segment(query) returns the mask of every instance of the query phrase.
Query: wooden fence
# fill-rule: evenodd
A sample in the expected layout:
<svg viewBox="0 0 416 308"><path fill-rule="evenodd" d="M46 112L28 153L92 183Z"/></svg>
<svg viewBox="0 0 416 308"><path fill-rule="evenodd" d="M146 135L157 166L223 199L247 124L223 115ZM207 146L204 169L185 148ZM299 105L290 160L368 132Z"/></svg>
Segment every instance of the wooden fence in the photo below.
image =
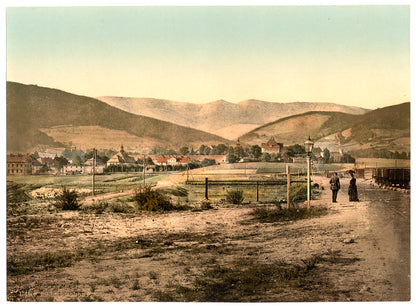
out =
<svg viewBox="0 0 416 308"><path fill-rule="evenodd" d="M306 183L306 180L293 180L291 181L289 176L289 183L287 179L271 180L210 180L206 177L204 181L199 181L189 180L185 182L188 185L205 185L205 199L209 199L209 185L225 185L229 186L248 185L256 185L256 201L259 202L259 189L260 185L288 185L288 196L290 193L290 183Z"/></svg>

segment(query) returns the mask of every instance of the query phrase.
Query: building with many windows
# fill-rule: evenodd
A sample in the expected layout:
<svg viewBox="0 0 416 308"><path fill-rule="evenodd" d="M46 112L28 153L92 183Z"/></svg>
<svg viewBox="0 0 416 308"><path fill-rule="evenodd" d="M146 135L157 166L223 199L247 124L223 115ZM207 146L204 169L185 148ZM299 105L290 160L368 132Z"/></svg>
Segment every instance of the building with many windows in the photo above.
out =
<svg viewBox="0 0 416 308"><path fill-rule="evenodd" d="M113 155L107 162L107 166L114 165L116 166L120 166L134 164L136 163L134 158L128 155L124 150L123 144L122 146L121 144L120 150L117 154Z"/></svg>
<svg viewBox="0 0 416 308"><path fill-rule="evenodd" d="M30 156L26 155L22 155L14 156L8 155L7 158L7 175L23 175L32 174L32 159Z"/></svg>
<svg viewBox="0 0 416 308"><path fill-rule="evenodd" d="M271 137L269 141L266 143L262 143L262 153L280 153L283 148L283 143L277 143L274 138L275 137Z"/></svg>

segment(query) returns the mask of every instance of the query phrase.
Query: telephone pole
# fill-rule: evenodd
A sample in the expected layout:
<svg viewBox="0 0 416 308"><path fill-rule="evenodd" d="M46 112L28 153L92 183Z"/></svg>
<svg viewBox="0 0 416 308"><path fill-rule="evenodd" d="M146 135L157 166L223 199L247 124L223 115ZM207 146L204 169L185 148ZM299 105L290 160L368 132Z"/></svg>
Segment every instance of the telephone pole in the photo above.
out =
<svg viewBox="0 0 416 308"><path fill-rule="evenodd" d="M143 188L145 187L146 183L146 158L144 153L143 158Z"/></svg>
<svg viewBox="0 0 416 308"><path fill-rule="evenodd" d="M97 149L93 148L92 167L92 196L96 195L95 194L95 174L96 158L96 150Z"/></svg>

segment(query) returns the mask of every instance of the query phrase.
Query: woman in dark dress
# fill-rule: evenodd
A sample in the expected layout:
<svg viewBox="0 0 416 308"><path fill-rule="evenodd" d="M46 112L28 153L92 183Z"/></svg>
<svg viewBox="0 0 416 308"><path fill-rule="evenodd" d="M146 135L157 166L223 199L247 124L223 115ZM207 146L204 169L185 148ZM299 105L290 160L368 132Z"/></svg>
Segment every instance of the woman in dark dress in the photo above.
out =
<svg viewBox="0 0 416 308"><path fill-rule="evenodd" d="M358 199L358 195L356 183L356 180L353 173L351 171L350 173L352 178L351 178L348 190L349 200L350 201L359 201Z"/></svg>

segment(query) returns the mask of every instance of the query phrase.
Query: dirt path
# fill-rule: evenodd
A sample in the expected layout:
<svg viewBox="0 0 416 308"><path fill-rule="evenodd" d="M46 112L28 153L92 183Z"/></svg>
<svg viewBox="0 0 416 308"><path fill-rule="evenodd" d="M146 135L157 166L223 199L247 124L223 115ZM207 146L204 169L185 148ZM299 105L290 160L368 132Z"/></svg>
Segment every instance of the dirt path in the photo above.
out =
<svg viewBox="0 0 416 308"><path fill-rule="evenodd" d="M363 294L363 300L386 301L405 301L410 300L410 195L406 193L380 189L373 186L369 180L366 181L359 179L357 183L360 202L349 202L347 192L349 179L344 179L340 181L342 188L338 195L338 203L330 203L330 207L340 212L332 218L338 220L346 231L344 249L349 253L360 259L354 272L347 276L341 275L337 278L340 284L353 280L362 281L362 288L359 292ZM330 190L326 189L320 199L312 202L319 203L331 199ZM325 179L316 179L326 187ZM353 243L347 244L350 238ZM348 233L347 228L352 228Z"/></svg>
<svg viewBox="0 0 416 308"><path fill-rule="evenodd" d="M7 249L9 268L7 298L17 301L250 301L292 302L299 301L400 301L409 299L409 228L406 221L410 211L409 195L393 192L389 196L358 180L360 202L348 202L347 179L343 180L338 203L332 203L327 178L315 178L316 182L323 184L324 189L319 200L312 200L312 207L329 207L329 212L324 216L288 222L266 223L253 220L252 209L264 205L223 206L209 210L131 215L108 213L98 215L75 212L58 213L39 217L32 216L8 218ZM383 204L393 205L387 211ZM403 205L398 209L396 203Z"/></svg>

